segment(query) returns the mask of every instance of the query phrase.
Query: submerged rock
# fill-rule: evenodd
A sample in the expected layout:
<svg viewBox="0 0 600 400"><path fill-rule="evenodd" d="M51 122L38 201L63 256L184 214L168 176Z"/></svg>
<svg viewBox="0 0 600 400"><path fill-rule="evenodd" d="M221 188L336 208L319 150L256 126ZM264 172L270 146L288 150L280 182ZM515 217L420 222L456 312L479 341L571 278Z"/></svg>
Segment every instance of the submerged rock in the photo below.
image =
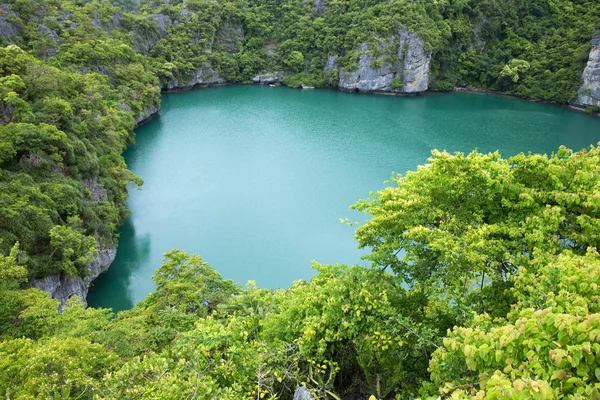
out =
<svg viewBox="0 0 600 400"><path fill-rule="evenodd" d="M600 31L597 32L592 41L592 46L589 57L589 60L585 69L582 75L583 83L578 92L578 97L577 101L579 105L586 106L600 106Z"/></svg>
<svg viewBox="0 0 600 400"><path fill-rule="evenodd" d="M357 71L346 71L340 69L338 85L340 89L348 91L375 92L418 93L426 91L428 87L431 57L431 52L425 50L425 42L416 33L400 30L397 36L393 36L379 44L373 52L364 42L359 49L361 54ZM330 65L330 59L326 65Z"/></svg>

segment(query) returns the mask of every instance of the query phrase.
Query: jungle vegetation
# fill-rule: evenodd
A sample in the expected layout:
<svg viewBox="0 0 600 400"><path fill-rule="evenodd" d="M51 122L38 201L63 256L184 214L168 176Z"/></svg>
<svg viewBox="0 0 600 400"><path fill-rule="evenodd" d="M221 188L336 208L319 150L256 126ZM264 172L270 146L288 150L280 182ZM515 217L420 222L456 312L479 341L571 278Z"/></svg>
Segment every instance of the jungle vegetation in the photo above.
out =
<svg viewBox="0 0 600 400"><path fill-rule="evenodd" d="M600 148L574 151L562 148L550 156L523 154L505 160L497 153L450 154L434 151L428 165L393 179L393 185L353 205L371 218L355 232L359 246L370 248L371 268L314 264L317 274L310 282L297 281L287 290L264 290L249 282L244 288L224 279L198 256L172 250L154 276L157 290L131 310L114 315L111 310L87 308L75 297L58 313L58 302L28 285L35 279L54 274L85 277L87 264L97 251L114 246L117 230L126 215L127 187L143 183L126 167L121 154L134 140L133 128L160 104L160 92L175 80L186 81L200 69L213 70L226 82L245 83L258 73L282 71L291 87L303 83L323 86L334 84L337 76L322 73L330 54L348 71L356 67L361 42L375 47L402 28L419 33L432 53L432 88L437 91L466 86L492 89L527 98L564 104L574 99L595 31L600 27L600 3L590 0L420 0L366 1L232 0L110 1L5 0L0 8L0 395L10 399L56 398L60 399L291 398L296 385L306 385L316 398L515 398L600 398Z"/></svg>

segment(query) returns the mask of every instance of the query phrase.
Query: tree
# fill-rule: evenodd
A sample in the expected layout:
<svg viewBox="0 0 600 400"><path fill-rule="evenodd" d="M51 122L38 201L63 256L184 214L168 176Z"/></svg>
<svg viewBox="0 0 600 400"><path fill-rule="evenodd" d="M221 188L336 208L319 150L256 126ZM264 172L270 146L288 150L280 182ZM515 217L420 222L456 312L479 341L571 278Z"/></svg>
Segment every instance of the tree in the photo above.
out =
<svg viewBox="0 0 600 400"><path fill-rule="evenodd" d="M530 66L529 62L522 60L517 59L513 59L504 66L500 74L500 79L508 80L515 84L518 83L529 70Z"/></svg>
<svg viewBox="0 0 600 400"><path fill-rule="evenodd" d="M17 259L19 251L19 242L16 242L12 248L8 256L0 255L0 290L13 289L18 287L22 283L27 281L27 269L17 263Z"/></svg>
<svg viewBox="0 0 600 400"><path fill-rule="evenodd" d="M568 397L593 399L600 397L600 300L597 294L600 287L600 257L596 250L589 249L585 255L576 255L568 251L534 273L524 268L511 278L514 282L513 290L518 301L505 318L493 320L486 314L479 316L468 327L455 327L444 341L444 346L433 354L430 365L433 387L440 388L429 394L435 396L439 394L457 399L478 398L556 398Z"/></svg>
<svg viewBox="0 0 600 400"><path fill-rule="evenodd" d="M57 225L50 230L50 244L53 250L50 256L67 275L71 277L84 273L83 270L86 264L92 260L92 256L97 252L96 244L94 239L81 233L78 229L68 226Z"/></svg>
<svg viewBox="0 0 600 400"><path fill-rule="evenodd" d="M301 52L294 50L288 56L284 61L284 65L290 70L295 72L299 72L303 70L304 66L304 56Z"/></svg>
<svg viewBox="0 0 600 400"><path fill-rule="evenodd" d="M501 295L511 284L507 277L522 267L534 267L547 262L553 255L568 248L583 254L587 248L600 246L600 200L594 193L599 182L600 149L592 146L589 151L573 152L563 148L551 157L522 154L503 160L498 153L482 154L474 152L467 156L434 151L428 165L406 175L392 178L398 187L389 187L374 194L372 198L358 202L353 207L373 216L355 232L360 247L369 247L373 250L365 258L382 268L391 268L408 287L422 291L424 296L434 295L451 298L457 308L464 311L475 308L479 312L496 310L500 316L505 314L511 300Z"/></svg>
<svg viewBox="0 0 600 400"><path fill-rule="evenodd" d="M216 309L217 305L223 302L231 296L238 293L240 289L230 280L224 280L210 265L203 261L201 257L196 255L189 255L179 250L173 250L164 254L165 262L155 273L153 277L158 289L145 300L146 305L158 310L163 310L169 307L185 312L196 313L203 316L210 314Z"/></svg>
<svg viewBox="0 0 600 400"><path fill-rule="evenodd" d="M73 338L53 338L43 341L34 341L30 339L23 338L0 342L0 396L10 398L71 398L92 398L99 392L102 376L116 366L116 357L99 344L93 344L86 340Z"/></svg>

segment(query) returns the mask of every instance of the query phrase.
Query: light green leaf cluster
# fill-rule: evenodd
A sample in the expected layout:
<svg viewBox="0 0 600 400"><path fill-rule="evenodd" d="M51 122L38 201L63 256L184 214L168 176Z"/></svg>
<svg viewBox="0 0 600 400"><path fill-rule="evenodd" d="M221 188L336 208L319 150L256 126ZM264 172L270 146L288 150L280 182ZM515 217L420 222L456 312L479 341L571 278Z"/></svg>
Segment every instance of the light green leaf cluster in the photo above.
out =
<svg viewBox="0 0 600 400"><path fill-rule="evenodd" d="M486 316L479 317L468 327L456 327L444 341L444 347L434 353L430 365L432 380L442 388L441 393L456 398L559 398L572 395L576 398L594 398L600 394L600 322L598 289L600 285L600 257L596 251L590 250L584 257L567 252L535 273L522 269L514 279L517 302L507 317L493 321Z"/></svg>

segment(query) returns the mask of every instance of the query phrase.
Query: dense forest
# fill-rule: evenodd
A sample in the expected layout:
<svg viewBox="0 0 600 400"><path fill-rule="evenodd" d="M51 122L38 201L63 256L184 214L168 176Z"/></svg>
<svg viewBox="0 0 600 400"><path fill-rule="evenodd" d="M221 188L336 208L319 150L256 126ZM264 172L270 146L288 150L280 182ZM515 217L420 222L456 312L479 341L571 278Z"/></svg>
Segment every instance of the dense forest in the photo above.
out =
<svg viewBox="0 0 600 400"><path fill-rule="evenodd" d="M9 399L58 398L224 398L292 398L297 385L307 387L315 399L367 398L587 398L600 399L600 148L594 147L576 152L562 148L551 156L521 155L504 160L499 154L450 154L434 151L427 166L393 179L393 185L353 205L371 218L356 230L358 245L369 249L370 268L314 264L317 274L310 282L297 281L287 290L266 290L249 283L243 288L223 278L199 257L172 250L154 276L157 290L131 310L114 315L110 310L86 308L76 295L64 304L35 288L48 276L80 287L83 297L91 280L107 266L116 246L118 228L127 216L127 187L143 184L126 166L121 154L134 140L134 128L159 110L161 91L228 83L275 82L294 87L304 84L360 91L386 91L400 94L460 87L486 89L559 104L578 104L578 96L594 96L592 89L580 90L594 35L600 30L600 2L589 0L412 0L373 1L353 0L114 1L5 0L0 3L0 395Z"/></svg>

